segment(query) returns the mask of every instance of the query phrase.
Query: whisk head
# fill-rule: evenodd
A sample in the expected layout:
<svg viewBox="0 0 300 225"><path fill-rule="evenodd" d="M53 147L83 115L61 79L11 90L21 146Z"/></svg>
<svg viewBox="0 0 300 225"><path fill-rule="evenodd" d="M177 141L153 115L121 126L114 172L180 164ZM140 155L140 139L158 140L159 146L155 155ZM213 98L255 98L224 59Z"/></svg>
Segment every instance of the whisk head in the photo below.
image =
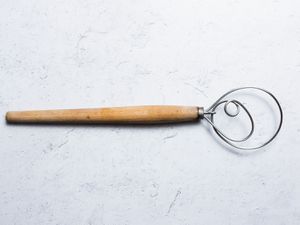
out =
<svg viewBox="0 0 300 225"><path fill-rule="evenodd" d="M200 113L203 119L204 119L210 124L217 135L225 142L229 145L237 149L244 150L256 150L261 148L267 145L275 139L279 132L282 126L283 120L283 113L282 108L279 102L275 96L270 92L264 89L256 87L243 87L234 89L224 94L214 103L207 109L203 111L202 108ZM252 115L246 106L246 104L236 99L226 99L229 95L242 90L254 90L259 91L266 94L275 102L278 109L279 115L279 121L275 131L273 135L262 143L254 146L248 147L238 145L250 140L254 133L255 127L255 123ZM214 119L217 114L217 109L223 105L225 114L229 117L237 117L240 113L242 109L247 116L250 122L250 130L247 135L241 138L234 138L230 137L216 125ZM232 112L229 108L231 105L235 107L235 110Z"/></svg>

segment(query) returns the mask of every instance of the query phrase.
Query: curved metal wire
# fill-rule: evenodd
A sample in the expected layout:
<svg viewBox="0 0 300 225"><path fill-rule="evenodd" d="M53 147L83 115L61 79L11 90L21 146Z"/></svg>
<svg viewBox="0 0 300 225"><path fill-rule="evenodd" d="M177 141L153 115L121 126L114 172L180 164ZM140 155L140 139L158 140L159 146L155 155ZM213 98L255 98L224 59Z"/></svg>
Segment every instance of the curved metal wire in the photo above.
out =
<svg viewBox="0 0 300 225"><path fill-rule="evenodd" d="M270 92L264 89L256 87L241 87L227 92L220 97L217 101L204 112L203 118L211 125L218 136L224 141L231 146L238 149L243 150L254 150L259 149L265 146L274 140L274 139L278 134L282 126L283 120L283 111L279 102L275 96ZM244 104L235 99L231 100L224 100L225 97L234 92L241 91L239 90L252 89L256 90L261 91L269 95L275 102L278 107L279 112L280 116L280 120L276 131L271 138L266 141L262 144L257 146L251 147L240 147L234 143L241 143L246 141L251 138L254 132L254 122L253 118L251 114ZM244 110L249 119L251 124L251 128L249 133L245 137L241 139L237 139L231 138L227 135L225 135L223 131L219 128L218 128L214 122L214 117L216 114L216 110L219 106L224 104L224 110L227 116L234 117L238 116L240 112L240 107ZM235 113L230 112L228 108L229 104L234 104L236 108Z"/></svg>

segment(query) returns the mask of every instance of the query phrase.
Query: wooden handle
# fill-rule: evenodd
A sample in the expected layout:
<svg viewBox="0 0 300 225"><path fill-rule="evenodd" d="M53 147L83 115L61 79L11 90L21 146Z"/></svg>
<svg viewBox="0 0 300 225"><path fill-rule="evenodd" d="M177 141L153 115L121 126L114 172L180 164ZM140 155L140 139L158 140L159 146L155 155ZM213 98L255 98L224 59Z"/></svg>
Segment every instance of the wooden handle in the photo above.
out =
<svg viewBox="0 0 300 225"><path fill-rule="evenodd" d="M16 123L147 123L145 124L157 123L180 122L196 120L199 116L199 107L181 106L132 106L130 107L99 108L97 109L79 109L57 110L24 111L14 112L8 112L6 115L7 122Z"/></svg>

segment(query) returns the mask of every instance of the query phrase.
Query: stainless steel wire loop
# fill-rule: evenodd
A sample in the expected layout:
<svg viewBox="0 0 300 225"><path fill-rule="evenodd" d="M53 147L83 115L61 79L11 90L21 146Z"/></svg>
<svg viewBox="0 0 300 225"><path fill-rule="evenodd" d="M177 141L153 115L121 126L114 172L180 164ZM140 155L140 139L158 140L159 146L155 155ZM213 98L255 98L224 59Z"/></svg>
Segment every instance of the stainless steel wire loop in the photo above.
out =
<svg viewBox="0 0 300 225"><path fill-rule="evenodd" d="M205 110L203 114L203 118L211 125L218 136L229 145L237 149L244 150L254 150L259 149L267 145L274 140L274 139L278 134L282 126L283 120L283 111L281 106L279 102L275 96L270 92L264 89L256 87L243 87L234 89L224 94L213 104L209 108ZM254 132L254 126L255 128L254 120L251 114L244 104L239 101L235 99L228 100L224 98L237 91L245 90L248 89L257 90L267 94L269 96L274 100L278 108L279 112L280 119L276 130L274 134L268 140L257 146L247 147L242 147L237 145L236 143L241 143L246 141L250 139ZM240 113L240 109L244 110L244 111L249 119L251 126L250 132L243 138L239 139L235 139L230 137L223 132L214 122L214 117L217 113L216 114L216 110L220 105L224 105L224 111L228 117L237 117ZM233 104L236 108L235 112L230 112L229 108L228 108L230 104Z"/></svg>

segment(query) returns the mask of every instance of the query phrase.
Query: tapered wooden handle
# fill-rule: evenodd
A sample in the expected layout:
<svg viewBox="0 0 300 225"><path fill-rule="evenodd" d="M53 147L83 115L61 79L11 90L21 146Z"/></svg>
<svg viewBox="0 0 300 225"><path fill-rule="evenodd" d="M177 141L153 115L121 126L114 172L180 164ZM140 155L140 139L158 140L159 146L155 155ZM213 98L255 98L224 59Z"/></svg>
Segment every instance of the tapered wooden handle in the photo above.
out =
<svg viewBox="0 0 300 225"><path fill-rule="evenodd" d="M149 124L154 123L180 122L196 120L199 116L199 111L200 113L202 108L186 106L132 106L130 107L122 107L87 109L50 110L30 111L8 112L6 115L7 122L16 123L145 123Z"/></svg>

